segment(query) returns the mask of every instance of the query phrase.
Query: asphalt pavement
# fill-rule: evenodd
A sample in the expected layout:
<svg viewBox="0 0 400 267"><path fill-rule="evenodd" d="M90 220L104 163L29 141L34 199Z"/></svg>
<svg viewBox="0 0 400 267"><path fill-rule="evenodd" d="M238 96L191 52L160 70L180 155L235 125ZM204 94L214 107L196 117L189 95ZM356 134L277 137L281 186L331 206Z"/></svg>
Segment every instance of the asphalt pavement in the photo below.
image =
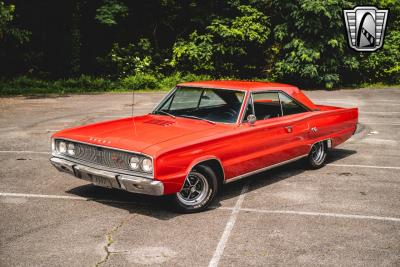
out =
<svg viewBox="0 0 400 267"><path fill-rule="evenodd" d="M319 170L307 170L299 161L224 186L212 208L202 213L183 215L172 211L165 198L138 195L95 186L57 171L49 163L51 134L64 128L130 116L132 111L132 96L128 94L75 95L59 97L0 97L0 266L242 266L265 266L269 265L300 266L330 265L351 266L400 266L400 88L386 89L366 89L305 92L315 103L348 107L360 107L360 125L358 131L349 141L330 152L328 164ZM165 93L136 93L135 98L134 115L145 114L152 110Z"/></svg>

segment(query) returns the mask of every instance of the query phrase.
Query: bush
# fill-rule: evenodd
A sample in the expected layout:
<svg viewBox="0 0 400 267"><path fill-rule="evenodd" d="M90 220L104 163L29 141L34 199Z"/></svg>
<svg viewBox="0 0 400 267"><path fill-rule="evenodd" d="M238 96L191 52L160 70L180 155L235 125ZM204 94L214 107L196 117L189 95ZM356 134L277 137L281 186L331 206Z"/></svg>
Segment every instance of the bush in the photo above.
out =
<svg viewBox="0 0 400 267"><path fill-rule="evenodd" d="M63 80L48 81L32 78L25 76L18 77L12 80L0 82L0 95L25 94L42 94L55 93L59 94L70 93L99 92L111 91L117 89L118 85L117 83L107 79L83 75L77 78L71 78Z"/></svg>
<svg viewBox="0 0 400 267"><path fill-rule="evenodd" d="M142 90L150 89L153 90L169 90L176 86L178 83L202 80L208 80L213 79L207 75L185 74L177 72L167 76L155 76L151 74L144 74L140 73L135 75L129 76L120 80L116 81L99 77L95 77L84 75L77 78L72 78L50 81L36 79L25 76L18 77L11 80L0 80L0 95L37 94L58 94L75 93L98 92L120 91L133 90L131 89Z"/></svg>
<svg viewBox="0 0 400 267"><path fill-rule="evenodd" d="M209 75L205 75L207 74L200 75L191 73L187 73L189 74L184 75L181 80L180 82L189 82L194 81L209 80L213 78Z"/></svg>
<svg viewBox="0 0 400 267"><path fill-rule="evenodd" d="M153 75L151 74L147 74L139 73L134 75L126 77L121 80L121 84L123 88L128 90L133 89L154 89L158 88L158 82L157 78Z"/></svg>
<svg viewBox="0 0 400 267"><path fill-rule="evenodd" d="M45 88L49 86L49 83L46 81L28 77L26 76L21 76L12 80L9 85L10 87L19 88Z"/></svg>
<svg viewBox="0 0 400 267"><path fill-rule="evenodd" d="M85 75L81 75L80 77L76 78L71 78L63 80L58 80L54 82L54 86L57 88L65 88L76 89L80 92L103 91L107 91L113 89L114 89L115 86L112 81L102 78L97 77L97 78Z"/></svg>
<svg viewBox="0 0 400 267"><path fill-rule="evenodd" d="M166 76L165 76L161 79L160 79L158 84L158 88L163 89L170 89L174 87L175 87L175 85L179 83L183 80L182 75L180 72L176 72L170 75Z"/></svg>
<svg viewBox="0 0 400 267"><path fill-rule="evenodd" d="M361 60L360 68L362 73L366 74L364 78L364 82L371 83L378 81L388 83L400 83L400 30L391 30L385 38L385 47L377 52L368 54L363 58Z"/></svg>
<svg viewBox="0 0 400 267"><path fill-rule="evenodd" d="M170 89L176 86L178 83L194 81L207 80L213 79L208 75L198 75L190 73L186 74L182 74L181 72L176 72L172 74L167 76L165 76L159 80L158 87L160 89Z"/></svg>

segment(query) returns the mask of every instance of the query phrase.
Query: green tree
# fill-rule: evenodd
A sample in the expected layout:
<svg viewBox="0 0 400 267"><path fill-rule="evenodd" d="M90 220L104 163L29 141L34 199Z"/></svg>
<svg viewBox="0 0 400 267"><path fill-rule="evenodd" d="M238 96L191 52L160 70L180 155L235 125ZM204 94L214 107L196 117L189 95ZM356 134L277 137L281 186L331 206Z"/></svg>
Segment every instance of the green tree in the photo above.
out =
<svg viewBox="0 0 400 267"><path fill-rule="evenodd" d="M381 0L374 3L380 8L385 8L389 9L389 14L383 48L376 52L372 53L365 53L361 55L359 59L360 65L359 71L362 73L361 81L369 83L377 82L390 83L400 83L400 6L398 0Z"/></svg>
<svg viewBox="0 0 400 267"><path fill-rule="evenodd" d="M15 14L15 5L11 4L7 5L2 1L0 1L0 42L4 41L7 38L13 39L13 40L17 41L18 44L22 44L29 41L30 33L29 31L23 30L13 26L12 23L15 17L14 12Z"/></svg>
<svg viewBox="0 0 400 267"><path fill-rule="evenodd" d="M277 55L277 59L272 71L273 77L276 79L288 82L296 82L308 86L322 86L327 88L331 88L339 84L341 80L341 71L344 69L350 69L355 66L355 58L347 56L347 41L345 38L343 21L342 16L342 9L352 7L352 3L345 0L331 0L327 1L319 0L299 0L297 3L279 0L274 0L271 7L277 10L278 17L274 18L280 22L274 27L275 39L278 48Z"/></svg>
<svg viewBox="0 0 400 267"><path fill-rule="evenodd" d="M236 8L238 15L232 18L223 17L219 17L212 20L211 24L206 27L204 33L200 34L196 31L190 34L187 40L183 39L179 40L173 47L171 65L185 71L191 71L203 73L210 73L216 76L233 76L254 77L263 68L264 46L270 34L269 22L268 17L254 7L241 5Z"/></svg>
<svg viewBox="0 0 400 267"><path fill-rule="evenodd" d="M126 18L128 15L129 10L127 6L122 2L117 0L104 0L103 5L96 10L96 17L95 15L96 20L105 25L109 26L113 26L117 25L117 18Z"/></svg>
<svg viewBox="0 0 400 267"><path fill-rule="evenodd" d="M80 62L81 54L81 24L80 26L81 20L81 4L80 0L77 0L75 4L74 3L74 8L72 16L71 35L71 67L70 72L72 75L76 75L80 73L81 66Z"/></svg>
<svg viewBox="0 0 400 267"><path fill-rule="evenodd" d="M114 43L110 52L105 58L99 58L100 61L107 65L111 66L116 72L119 77L123 77L131 75L148 73L154 71L154 66L152 57L153 51L150 41L144 38L139 40L136 44L131 43L125 46L122 46L117 43Z"/></svg>

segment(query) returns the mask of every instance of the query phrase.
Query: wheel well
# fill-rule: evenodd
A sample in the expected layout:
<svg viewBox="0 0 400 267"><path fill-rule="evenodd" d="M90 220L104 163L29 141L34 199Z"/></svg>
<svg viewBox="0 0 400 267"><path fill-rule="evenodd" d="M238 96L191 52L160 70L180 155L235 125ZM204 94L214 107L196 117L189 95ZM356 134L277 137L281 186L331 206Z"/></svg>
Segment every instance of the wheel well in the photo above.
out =
<svg viewBox="0 0 400 267"><path fill-rule="evenodd" d="M332 148L332 139L328 138L329 139L325 139L314 143L310 146L310 149L309 154L311 151L312 147L316 144L321 142L325 147L326 150L328 150Z"/></svg>
<svg viewBox="0 0 400 267"><path fill-rule="evenodd" d="M216 159L211 159L198 163L195 167L200 165L204 165L210 167L214 172L217 177L219 186L220 185L222 185L224 180L224 173L223 168L220 162Z"/></svg>
<svg viewBox="0 0 400 267"><path fill-rule="evenodd" d="M331 148L332 144L332 140L331 139L327 139L323 141L323 145L324 144L326 150L329 150Z"/></svg>

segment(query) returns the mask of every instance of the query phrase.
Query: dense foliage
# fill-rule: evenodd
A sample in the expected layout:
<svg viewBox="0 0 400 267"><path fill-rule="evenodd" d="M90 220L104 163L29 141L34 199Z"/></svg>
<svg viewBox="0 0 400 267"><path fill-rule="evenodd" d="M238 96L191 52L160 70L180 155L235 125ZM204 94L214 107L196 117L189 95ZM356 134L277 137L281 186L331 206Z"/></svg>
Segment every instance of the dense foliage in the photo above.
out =
<svg viewBox="0 0 400 267"><path fill-rule="evenodd" d="M273 80L296 84L303 87L322 87L355 86L366 83L400 83L400 5L398 0L372 0L368 1L332 0L211 0L207 1L189 0L164 0L136 1L120 0L26 1L20 0L0 1L0 70L2 85L7 84L7 93L13 85L21 89L21 83L31 81L39 89L50 83L61 90L68 82L83 86L90 90L109 88L164 88L180 81L204 78L229 78ZM349 48L343 20L343 9L363 4L390 9L384 47L380 51L371 53L358 53Z"/></svg>

